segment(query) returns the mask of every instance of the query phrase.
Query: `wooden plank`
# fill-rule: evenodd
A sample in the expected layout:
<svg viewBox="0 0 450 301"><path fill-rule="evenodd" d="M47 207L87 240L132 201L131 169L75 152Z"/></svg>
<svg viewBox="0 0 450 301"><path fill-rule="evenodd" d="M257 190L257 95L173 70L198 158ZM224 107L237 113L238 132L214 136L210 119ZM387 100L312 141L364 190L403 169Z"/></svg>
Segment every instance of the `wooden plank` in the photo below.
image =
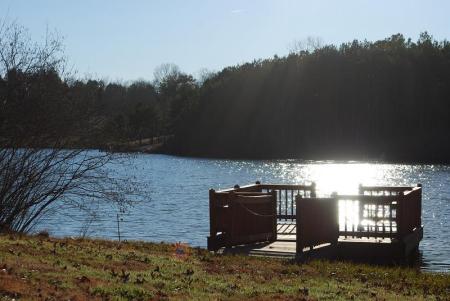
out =
<svg viewBox="0 0 450 301"><path fill-rule="evenodd" d="M276 240L277 233L276 228L276 199L274 193L261 196L246 196L230 192L231 224L231 228L227 232L228 239L227 244L228 246L261 241Z"/></svg>
<svg viewBox="0 0 450 301"><path fill-rule="evenodd" d="M361 238L366 237L375 237L373 238L388 237L394 238L398 237L398 233L392 233L392 234L387 232L383 233L384 232L368 231L348 231L343 230L345 231L339 231L339 235L344 236L357 237Z"/></svg>
<svg viewBox="0 0 450 301"><path fill-rule="evenodd" d="M385 195L380 196L360 195L336 195L336 199L344 201L346 200L351 201L351 200L364 202L367 204L386 204L388 205L394 202L398 201L398 196L383 196Z"/></svg>
<svg viewBox="0 0 450 301"><path fill-rule="evenodd" d="M296 218L296 217L295 213L294 215L290 215L278 214L277 217L278 219L282 219L286 221L290 219L293 220L297 219Z"/></svg>
<svg viewBox="0 0 450 301"><path fill-rule="evenodd" d="M283 233L284 233L287 228L287 224L278 224L279 228L278 229L278 233L282 234Z"/></svg>
<svg viewBox="0 0 450 301"><path fill-rule="evenodd" d="M314 189L315 187L316 186L310 185L302 185L292 184L294 185L288 184L260 184L260 186L262 189L281 190L309 190L307 191Z"/></svg>
<svg viewBox="0 0 450 301"><path fill-rule="evenodd" d="M289 228L288 232L289 234L294 233L295 235L295 232L294 232L296 229L296 225L295 224L291 224L290 226L289 224Z"/></svg>
<svg viewBox="0 0 450 301"><path fill-rule="evenodd" d="M294 233L293 235L289 234L278 234L277 239L277 241L291 241L295 242L296 240L296 236Z"/></svg>
<svg viewBox="0 0 450 301"><path fill-rule="evenodd" d="M360 186L360 193L363 194L364 192L377 191L377 192L384 191L392 191L399 192L404 191L411 190L415 187L407 186Z"/></svg>
<svg viewBox="0 0 450 301"><path fill-rule="evenodd" d="M268 192L250 191L233 191L231 192L237 195L250 196L265 196L270 195L272 194ZM216 195L219 196L229 196L230 192L225 192L221 191L223 192L216 192Z"/></svg>
<svg viewBox="0 0 450 301"><path fill-rule="evenodd" d="M225 192L236 192L255 191L259 191L260 188L261 190L261 185L257 184L249 184L251 185L247 185L237 188L230 188L217 191L218 192L220 193Z"/></svg>
<svg viewBox="0 0 450 301"><path fill-rule="evenodd" d="M352 237L340 236L338 239L338 243L344 243L369 244L375 244L380 243L389 244L393 242L394 241L390 238L372 237Z"/></svg>
<svg viewBox="0 0 450 301"><path fill-rule="evenodd" d="M296 199L297 221L297 246L298 250L302 250L305 247L313 247L313 246L325 243L336 243L339 235L338 210L336 198L298 198Z"/></svg>

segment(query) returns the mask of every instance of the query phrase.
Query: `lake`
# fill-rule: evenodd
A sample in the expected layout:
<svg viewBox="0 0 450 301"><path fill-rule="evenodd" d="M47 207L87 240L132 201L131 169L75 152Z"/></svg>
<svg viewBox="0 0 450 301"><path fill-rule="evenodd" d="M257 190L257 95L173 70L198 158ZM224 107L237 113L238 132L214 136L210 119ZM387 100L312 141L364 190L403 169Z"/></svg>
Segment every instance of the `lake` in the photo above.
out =
<svg viewBox="0 0 450 301"><path fill-rule="evenodd" d="M415 185L420 182L423 186L422 222L424 226L424 237L420 245L422 270L450 272L450 166L439 165L395 164L352 162L283 160L230 160L189 158L161 155L137 154L122 165L113 166L116 177L127 178L137 182L147 197L120 214L120 230L122 239L175 242L182 241L194 246L206 247L206 237L209 232L209 220L208 189L213 188L217 189L253 183L258 180L264 183L305 184L316 182L318 195L328 195L334 192L349 194L358 193L358 184L391 186L400 185ZM99 218L92 222L80 211L63 212L43 219L37 230L45 229L55 236L78 236L85 232L88 236L117 239L117 210L107 206L99 206L98 211Z"/></svg>

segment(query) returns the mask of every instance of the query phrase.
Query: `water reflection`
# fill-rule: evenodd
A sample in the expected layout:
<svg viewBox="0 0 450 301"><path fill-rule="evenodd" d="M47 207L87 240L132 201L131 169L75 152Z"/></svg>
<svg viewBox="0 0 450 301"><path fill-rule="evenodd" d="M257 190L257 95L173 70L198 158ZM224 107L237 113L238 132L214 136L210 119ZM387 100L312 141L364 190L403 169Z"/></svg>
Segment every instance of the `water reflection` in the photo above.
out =
<svg viewBox="0 0 450 301"><path fill-rule="evenodd" d="M359 219L359 201L347 200L340 200L338 204L339 216L339 231L356 231L360 222Z"/></svg>
<svg viewBox="0 0 450 301"><path fill-rule="evenodd" d="M289 165L282 168L294 168L294 171L285 171L286 176L292 173L297 183L303 183L307 181L315 182L319 194L323 196L328 196L335 192L339 194L357 194L359 184L363 184L368 186L373 185L394 185L399 185L398 183L405 185L407 180L402 178L402 168L392 168L392 165L363 163L332 163L329 162L325 163L297 164L294 166ZM415 185L415 183L407 183L407 185ZM291 181L287 177L285 181Z"/></svg>
<svg viewBox="0 0 450 301"><path fill-rule="evenodd" d="M298 174L296 178L299 183L308 179L316 183L319 196L329 196L335 193L341 195L351 195L358 194L358 188L360 184L368 186L387 185L393 185L383 181L387 175L393 178L397 178L401 176L396 169L392 170L385 165L365 163L334 163L330 162L320 163L315 163L304 166L297 166ZM396 230L396 225L392 225L388 220L382 220L383 217L389 218L388 208L365 206L368 208L360 208L360 202L353 200L340 200L338 205L339 209L339 223L341 231L354 231L361 228L370 231L384 231ZM376 224L370 217L376 217L379 219ZM363 216L360 217L360 210L362 210ZM284 166L284 168L292 168L292 166ZM412 182L407 185L415 185ZM378 212L371 212L376 210Z"/></svg>

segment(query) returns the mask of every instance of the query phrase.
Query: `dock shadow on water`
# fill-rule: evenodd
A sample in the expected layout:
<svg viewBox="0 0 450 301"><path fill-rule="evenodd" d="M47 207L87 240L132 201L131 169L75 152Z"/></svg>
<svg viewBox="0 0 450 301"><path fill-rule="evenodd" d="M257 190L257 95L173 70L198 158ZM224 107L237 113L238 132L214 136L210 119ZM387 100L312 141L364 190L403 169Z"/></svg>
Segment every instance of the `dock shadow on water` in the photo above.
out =
<svg viewBox="0 0 450 301"><path fill-rule="evenodd" d="M422 215L422 223L424 227L424 235L420 245L417 263L424 270L450 272L450 230L446 226L450 221L450 176L450 167L442 165L396 164L386 164L359 162L309 161L289 160L272 160L264 161L199 159L160 155L136 155L129 164L113 167L117 177L131 177L145 189L148 198L142 200L129 209L122 217L121 228L122 239L135 240L180 242L188 243L192 246L206 247L206 237L209 232L209 218L208 189L213 188L219 189L232 187L236 184L254 183L257 179L264 183L308 184L315 181L318 195L329 196L334 192L341 194L358 194L358 184L395 186L423 184ZM78 236L86 218L78 211L67 212L74 218L68 219L63 213L44 219L36 230L45 229L55 236ZM98 219L91 223L88 232L90 236L117 239L117 212L106 206L98 208Z"/></svg>

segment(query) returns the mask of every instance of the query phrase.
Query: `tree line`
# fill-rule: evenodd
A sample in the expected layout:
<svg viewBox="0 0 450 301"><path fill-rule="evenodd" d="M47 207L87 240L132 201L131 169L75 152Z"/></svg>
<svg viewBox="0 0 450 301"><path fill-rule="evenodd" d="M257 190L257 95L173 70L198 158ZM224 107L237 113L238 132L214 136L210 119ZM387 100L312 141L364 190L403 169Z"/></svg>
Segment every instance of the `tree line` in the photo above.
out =
<svg viewBox="0 0 450 301"><path fill-rule="evenodd" d="M450 141L448 133L450 129L450 42L434 40L430 34L422 33L417 41L406 39L400 33L379 41L354 41L339 45L320 45L316 40L313 47L298 47L287 56L264 59L225 68L219 72L207 74L200 80L180 71L175 65L166 64L156 69L154 81L135 81L130 84L112 83L92 79L81 80L63 76L59 70L44 68L30 72L21 68L11 68L0 74L0 120L1 138L4 144L7 136L26 137L19 142L25 145L39 132L50 140L39 140L40 146L46 146L53 136L64 137L64 146L97 148L105 145L163 135L174 135L161 151L166 153L193 156L240 158L279 158L381 160L420 162L449 162Z"/></svg>
<svg viewBox="0 0 450 301"><path fill-rule="evenodd" d="M206 80L200 88L195 106L185 118L185 126L178 128L169 150L177 154L203 156L249 158L281 158L379 160L417 162L450 162L450 43L446 41L436 41L425 31L415 42L399 34L374 42L356 40L339 46L328 45L295 51L284 57L275 57L226 68Z"/></svg>
<svg viewBox="0 0 450 301"><path fill-rule="evenodd" d="M66 137L64 146L85 147L100 147L106 144L172 134L182 115L198 92L197 82L192 76L180 72L175 65L163 65L159 68L165 71L158 82L135 81L130 84L112 83L92 79L86 80L63 79L55 69L39 70L35 72L25 72L19 69L12 69L0 77L0 97L4 99L0 115L1 137L11 136L16 137L34 137L33 132L39 131L39 144L47 147L54 137ZM28 144L30 140L24 139L20 142ZM50 140L43 140L43 136L48 136Z"/></svg>

